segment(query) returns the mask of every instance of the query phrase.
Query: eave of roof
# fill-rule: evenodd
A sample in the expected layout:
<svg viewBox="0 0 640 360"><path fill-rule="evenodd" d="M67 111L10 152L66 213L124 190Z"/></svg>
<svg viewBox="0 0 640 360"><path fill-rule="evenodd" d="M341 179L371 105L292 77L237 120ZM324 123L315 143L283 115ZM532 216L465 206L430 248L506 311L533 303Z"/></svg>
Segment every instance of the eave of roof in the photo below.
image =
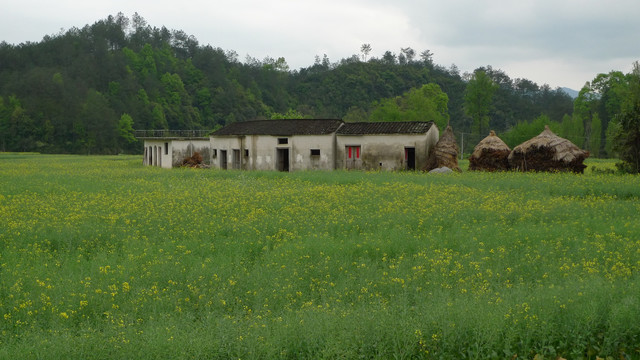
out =
<svg viewBox="0 0 640 360"><path fill-rule="evenodd" d="M431 122L364 122L346 123L338 129L337 134L340 135L376 135L399 134L426 134L435 123Z"/></svg>
<svg viewBox="0 0 640 360"><path fill-rule="evenodd" d="M281 120L256 120L232 123L219 130L212 133L212 136L233 136L256 135L287 136L298 135L322 135L331 134L335 132L344 124L342 120L334 119L285 119Z"/></svg>

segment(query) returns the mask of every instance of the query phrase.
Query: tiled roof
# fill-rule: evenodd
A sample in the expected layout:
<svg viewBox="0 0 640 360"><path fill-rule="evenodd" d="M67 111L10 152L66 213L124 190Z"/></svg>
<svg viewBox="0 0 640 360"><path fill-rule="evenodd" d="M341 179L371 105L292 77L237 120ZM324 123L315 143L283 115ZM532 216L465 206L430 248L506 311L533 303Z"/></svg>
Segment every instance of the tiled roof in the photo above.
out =
<svg viewBox="0 0 640 360"><path fill-rule="evenodd" d="M338 135L373 135L380 134L378 135L387 134L423 134L427 132L434 123L432 122L357 122L353 123L345 123L337 132Z"/></svg>
<svg viewBox="0 0 640 360"><path fill-rule="evenodd" d="M236 122L226 126L212 134L214 136L263 135L281 136L302 135L324 135L334 133L344 123L340 120L332 119L288 119L284 120L259 120Z"/></svg>

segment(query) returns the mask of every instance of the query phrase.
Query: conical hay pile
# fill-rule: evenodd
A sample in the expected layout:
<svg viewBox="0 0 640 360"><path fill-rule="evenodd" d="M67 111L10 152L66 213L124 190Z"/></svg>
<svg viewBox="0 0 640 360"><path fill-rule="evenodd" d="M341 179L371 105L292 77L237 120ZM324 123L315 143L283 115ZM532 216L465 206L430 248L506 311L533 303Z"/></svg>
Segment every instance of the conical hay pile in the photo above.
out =
<svg viewBox="0 0 640 360"><path fill-rule="evenodd" d="M478 143L469 159L469 169L479 171L501 171L509 169L508 157L512 150L491 130L490 135L485 138Z"/></svg>
<svg viewBox="0 0 640 360"><path fill-rule="evenodd" d="M515 147L509 156L509 163L512 168L522 171L572 171L576 173L583 173L586 167L582 162L589 156L589 152L581 149L571 142L554 134L546 125L545 130L539 135Z"/></svg>
<svg viewBox="0 0 640 360"><path fill-rule="evenodd" d="M451 126L447 126L447 127L438 141L429 157L427 164L423 170L427 172L436 168L447 167L453 170L460 172L461 170L458 165L457 156L458 158L459 148L456 142Z"/></svg>

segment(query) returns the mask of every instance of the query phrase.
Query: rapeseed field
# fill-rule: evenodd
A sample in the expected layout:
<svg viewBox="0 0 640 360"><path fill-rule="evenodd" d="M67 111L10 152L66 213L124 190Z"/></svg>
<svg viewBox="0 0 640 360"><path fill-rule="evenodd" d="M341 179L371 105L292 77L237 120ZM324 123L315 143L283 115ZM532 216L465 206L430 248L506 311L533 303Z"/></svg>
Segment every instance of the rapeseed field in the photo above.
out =
<svg viewBox="0 0 640 360"><path fill-rule="evenodd" d="M177 169L167 170L142 166L140 156L98 157L0 154L0 358L90 358L316 359L320 358L481 359L640 359L640 177L588 171L583 175L534 173L472 173L433 175L420 173L312 172L284 173ZM604 162L594 162L600 169L611 165Z"/></svg>

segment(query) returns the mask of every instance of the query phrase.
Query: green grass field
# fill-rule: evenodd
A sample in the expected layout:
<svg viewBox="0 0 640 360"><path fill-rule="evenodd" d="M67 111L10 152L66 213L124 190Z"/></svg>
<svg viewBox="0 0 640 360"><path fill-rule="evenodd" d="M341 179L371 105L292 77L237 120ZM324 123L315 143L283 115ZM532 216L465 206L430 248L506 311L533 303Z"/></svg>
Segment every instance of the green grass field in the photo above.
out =
<svg viewBox="0 0 640 360"><path fill-rule="evenodd" d="M640 359L640 177L588 171L583 175L535 173L471 173L440 175L417 173L313 172L288 173L142 168L140 156L103 157L0 154L0 359L79 358L344 359L362 358L437 359ZM591 161L598 169L613 168L612 161Z"/></svg>

